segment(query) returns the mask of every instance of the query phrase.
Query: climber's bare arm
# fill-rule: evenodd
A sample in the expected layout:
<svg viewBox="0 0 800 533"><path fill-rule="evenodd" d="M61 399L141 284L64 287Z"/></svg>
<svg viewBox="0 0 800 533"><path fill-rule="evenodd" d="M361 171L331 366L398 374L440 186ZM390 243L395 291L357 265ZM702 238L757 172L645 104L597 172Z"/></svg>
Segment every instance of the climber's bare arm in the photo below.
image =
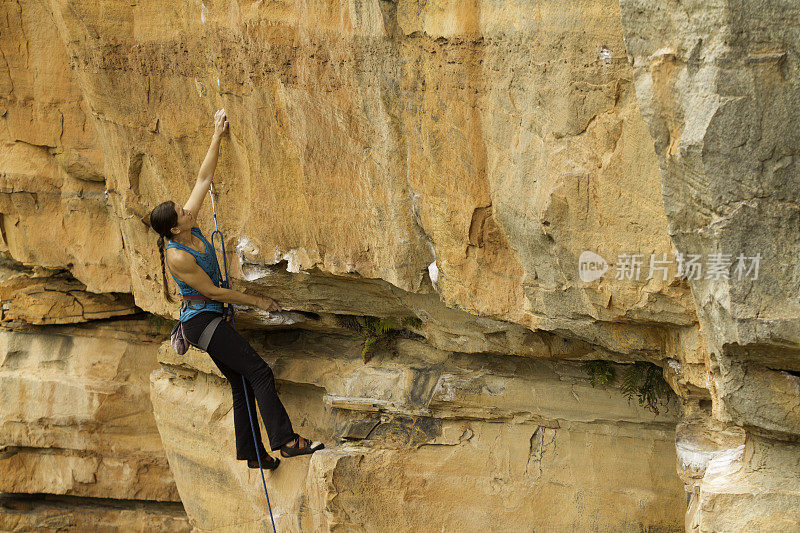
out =
<svg viewBox="0 0 800 533"><path fill-rule="evenodd" d="M171 272L178 278L199 292L207 298L226 303L232 304L249 305L270 311L281 310L280 306L272 299L252 295L248 295L235 290L217 287L201 267L197 263L191 254L182 250L168 249L166 253L166 262Z"/></svg>
<svg viewBox="0 0 800 533"><path fill-rule="evenodd" d="M214 118L215 122L215 131L210 145L204 160L201 166L192 192L184 207L188 211L197 216L210 185L217 163L222 135L224 134L227 129L228 124L224 110L222 109L217 111Z"/></svg>

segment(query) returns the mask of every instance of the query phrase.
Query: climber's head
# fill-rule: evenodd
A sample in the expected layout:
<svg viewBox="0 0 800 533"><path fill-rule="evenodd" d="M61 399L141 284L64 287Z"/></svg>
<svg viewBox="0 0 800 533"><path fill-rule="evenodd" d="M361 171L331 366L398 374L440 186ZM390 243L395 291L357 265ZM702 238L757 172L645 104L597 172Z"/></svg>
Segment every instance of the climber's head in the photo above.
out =
<svg viewBox="0 0 800 533"><path fill-rule="evenodd" d="M183 232L188 231L195 225L195 221L194 214L170 200L162 203L153 209L150 215L150 226L164 239L174 239L175 236Z"/></svg>
<svg viewBox="0 0 800 533"><path fill-rule="evenodd" d="M160 235L162 239L171 239L173 234L172 230L178 223L178 217L175 208L175 203L172 201L165 201L154 208L150 214L150 226Z"/></svg>

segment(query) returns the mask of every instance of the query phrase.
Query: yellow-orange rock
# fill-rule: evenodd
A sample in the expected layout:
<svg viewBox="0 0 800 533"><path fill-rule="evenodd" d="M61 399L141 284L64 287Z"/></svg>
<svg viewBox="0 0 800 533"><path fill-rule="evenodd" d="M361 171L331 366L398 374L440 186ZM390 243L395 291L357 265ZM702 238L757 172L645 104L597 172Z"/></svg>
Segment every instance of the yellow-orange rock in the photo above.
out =
<svg viewBox="0 0 800 533"><path fill-rule="evenodd" d="M156 367L156 347L147 331L147 321L139 320L59 330L0 331L0 402L4 407L0 416L0 492L21 493L42 493L105 498L177 501L178 497L154 420L148 394L148 375Z"/></svg>
<svg viewBox="0 0 800 533"><path fill-rule="evenodd" d="M800 382L796 145L797 57L796 9L785 1L666 4L651 0L581 0L577 2L362 2L286 3L222 1L121 3L111 0L0 0L0 290L4 328L2 398L61 394L66 401L57 432L39 426L36 409L55 408L35 400L8 410L11 440L2 459L4 491L69 493L91 507L93 497L175 500L163 453L195 528L266 528L256 475L220 458L229 457L226 386L207 359L161 354L162 367L150 377L153 412L131 415L149 435L144 456L111 435L115 422L92 402L113 397L124 378L80 379L80 373L48 374L61 360L52 337L71 339L84 351L66 360L125 361L147 368L171 323L136 320L128 339L104 319L139 311L176 318L177 305L164 299L156 236L146 225L148 212L162 200L186 201L211 138L213 110L225 107L230 124L214 179L233 288L275 298L291 315L266 317L262 310L244 310L239 323L256 342L281 338L288 356L271 358L293 412L313 434L348 441L314 458L282 467L289 481L277 491L282 526L290 530L424 530L433 515L436 529L502 528L609 529L793 529L800 492L794 480ZM622 401L616 384L592 388L577 362L602 359L619 372L634 361L659 364L677 398L668 393L670 410L657 416ZM402 358L361 363L358 345L341 342L352 315L422 319ZM676 275L675 254L763 252L762 277L747 282ZM578 262L585 252L607 272L595 280L581 278ZM21 528L52 511L47 506L4 517ZM99 428L103 443L78 454L86 427ZM143 524L186 527L146 513L135 515ZM197 219L208 238L213 227L208 202ZM637 280L624 269L635 256L642 260ZM137 466L126 472L112 447ZM669 257L667 275L651 268ZM375 481L384 472L401 487ZM634 449L642 452L627 463L619 459ZM610 511L607 494L624 503ZM17 350L22 338L38 348ZM561 442L561 457L546 445ZM127 408L107 399L113 412Z"/></svg>

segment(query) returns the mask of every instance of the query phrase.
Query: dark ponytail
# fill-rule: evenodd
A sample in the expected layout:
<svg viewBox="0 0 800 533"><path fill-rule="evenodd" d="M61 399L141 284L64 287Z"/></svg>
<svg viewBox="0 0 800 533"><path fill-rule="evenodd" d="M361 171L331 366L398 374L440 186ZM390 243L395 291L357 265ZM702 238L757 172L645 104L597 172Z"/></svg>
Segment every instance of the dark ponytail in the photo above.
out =
<svg viewBox="0 0 800 533"><path fill-rule="evenodd" d="M159 248L162 270L163 291L166 298L169 302L175 302L168 288L165 263L165 239L170 239L172 235L171 229L176 226L178 222L175 210L175 205L173 201L166 201L154 208L150 215L150 226L159 234L159 238L157 242Z"/></svg>
<svg viewBox="0 0 800 533"><path fill-rule="evenodd" d="M176 302L169 291L167 283L165 261L165 241L163 236L160 236L157 242L158 243L161 261L162 271L163 290L166 298L169 302Z"/></svg>

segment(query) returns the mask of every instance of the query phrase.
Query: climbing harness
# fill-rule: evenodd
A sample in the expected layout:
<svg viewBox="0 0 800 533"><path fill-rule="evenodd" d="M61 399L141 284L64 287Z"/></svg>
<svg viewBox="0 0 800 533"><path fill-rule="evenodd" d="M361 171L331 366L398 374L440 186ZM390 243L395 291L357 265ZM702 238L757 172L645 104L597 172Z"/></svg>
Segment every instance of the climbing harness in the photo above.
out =
<svg viewBox="0 0 800 533"><path fill-rule="evenodd" d="M258 448L258 441L255 430L252 411L251 411L246 382L244 375L242 375L242 380L252 433L264 490L272 523L273 532L276 533L276 529L270 503L263 470L262 462ZM211 242L213 247L215 235L219 235L220 245L223 259L224 277L220 285L223 288L229 288L227 262L223 236L218 227L217 217L215 208L213 182L210 185L210 192L215 230L211 233ZM227 312L231 320L231 325L235 328L234 312L231 304L228 304L225 308L223 315Z"/></svg>

